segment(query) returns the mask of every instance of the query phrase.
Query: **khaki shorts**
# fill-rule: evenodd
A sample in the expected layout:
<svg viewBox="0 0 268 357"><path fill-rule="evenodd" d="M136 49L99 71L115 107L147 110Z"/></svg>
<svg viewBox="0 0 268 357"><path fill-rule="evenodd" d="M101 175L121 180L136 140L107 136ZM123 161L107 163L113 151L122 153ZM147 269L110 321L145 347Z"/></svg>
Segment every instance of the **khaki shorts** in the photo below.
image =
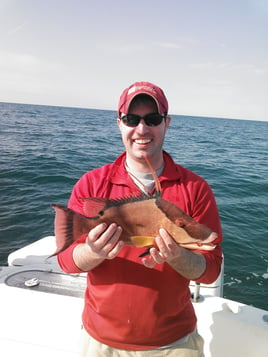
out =
<svg viewBox="0 0 268 357"><path fill-rule="evenodd" d="M152 349L140 351L133 351L113 348L99 342L94 339L82 328L79 357L162 357L166 356L171 357L204 357L203 350L203 338L195 331L189 335L189 337L186 342L180 344L166 349Z"/></svg>

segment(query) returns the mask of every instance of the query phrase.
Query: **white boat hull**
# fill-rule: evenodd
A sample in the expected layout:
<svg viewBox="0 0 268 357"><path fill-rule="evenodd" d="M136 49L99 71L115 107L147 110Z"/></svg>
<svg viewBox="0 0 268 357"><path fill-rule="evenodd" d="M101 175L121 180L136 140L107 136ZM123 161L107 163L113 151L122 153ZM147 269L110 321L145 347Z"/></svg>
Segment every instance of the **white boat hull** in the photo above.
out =
<svg viewBox="0 0 268 357"><path fill-rule="evenodd" d="M83 291L86 280L85 275L69 276L63 273L58 266L55 258L47 260L47 256L54 251L54 237L47 237L37 242L11 254L8 261L10 266L0 269L0 295L1 299L0 310L1 323L0 328L0 356L10 357L25 356L73 357L77 356L81 326L81 317L83 306ZM201 286L200 290L201 296L194 305L198 320L198 329L205 341L205 357L236 357L240 355L244 357L268 357L268 311L259 309L217 296L222 290L218 280L213 286ZM32 287L25 286L24 282L32 279L39 279L39 284Z"/></svg>

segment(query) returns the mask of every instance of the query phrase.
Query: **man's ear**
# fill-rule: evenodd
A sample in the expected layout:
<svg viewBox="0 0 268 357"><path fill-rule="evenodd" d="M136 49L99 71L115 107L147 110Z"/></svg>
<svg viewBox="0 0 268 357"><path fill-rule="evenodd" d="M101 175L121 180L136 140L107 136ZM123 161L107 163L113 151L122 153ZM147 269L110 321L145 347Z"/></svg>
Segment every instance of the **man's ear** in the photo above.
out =
<svg viewBox="0 0 268 357"><path fill-rule="evenodd" d="M169 126L171 121L171 117L169 116L167 116L166 119L165 123L166 121L166 130L167 130Z"/></svg>

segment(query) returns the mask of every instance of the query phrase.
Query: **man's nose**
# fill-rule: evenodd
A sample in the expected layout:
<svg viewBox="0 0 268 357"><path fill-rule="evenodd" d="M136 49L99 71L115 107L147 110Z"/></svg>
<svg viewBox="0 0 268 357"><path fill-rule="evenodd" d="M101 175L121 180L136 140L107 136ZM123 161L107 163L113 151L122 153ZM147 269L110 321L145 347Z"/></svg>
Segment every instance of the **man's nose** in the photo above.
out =
<svg viewBox="0 0 268 357"><path fill-rule="evenodd" d="M145 123L144 119L141 119L139 123L136 128L137 131L141 133L142 133L148 130L148 127Z"/></svg>

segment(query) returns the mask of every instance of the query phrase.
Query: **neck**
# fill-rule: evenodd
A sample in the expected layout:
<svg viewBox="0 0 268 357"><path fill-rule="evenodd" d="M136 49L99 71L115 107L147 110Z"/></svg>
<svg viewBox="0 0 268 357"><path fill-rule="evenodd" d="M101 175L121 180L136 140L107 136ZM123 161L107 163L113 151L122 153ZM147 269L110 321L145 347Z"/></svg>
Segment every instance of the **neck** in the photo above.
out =
<svg viewBox="0 0 268 357"><path fill-rule="evenodd" d="M126 165L131 169L137 172L144 173L149 173L151 172L149 167L144 158L137 159L133 159L127 152L126 157ZM164 166L164 162L163 153L162 154L157 160L152 160L149 156L148 158L154 170L156 171L160 169Z"/></svg>

